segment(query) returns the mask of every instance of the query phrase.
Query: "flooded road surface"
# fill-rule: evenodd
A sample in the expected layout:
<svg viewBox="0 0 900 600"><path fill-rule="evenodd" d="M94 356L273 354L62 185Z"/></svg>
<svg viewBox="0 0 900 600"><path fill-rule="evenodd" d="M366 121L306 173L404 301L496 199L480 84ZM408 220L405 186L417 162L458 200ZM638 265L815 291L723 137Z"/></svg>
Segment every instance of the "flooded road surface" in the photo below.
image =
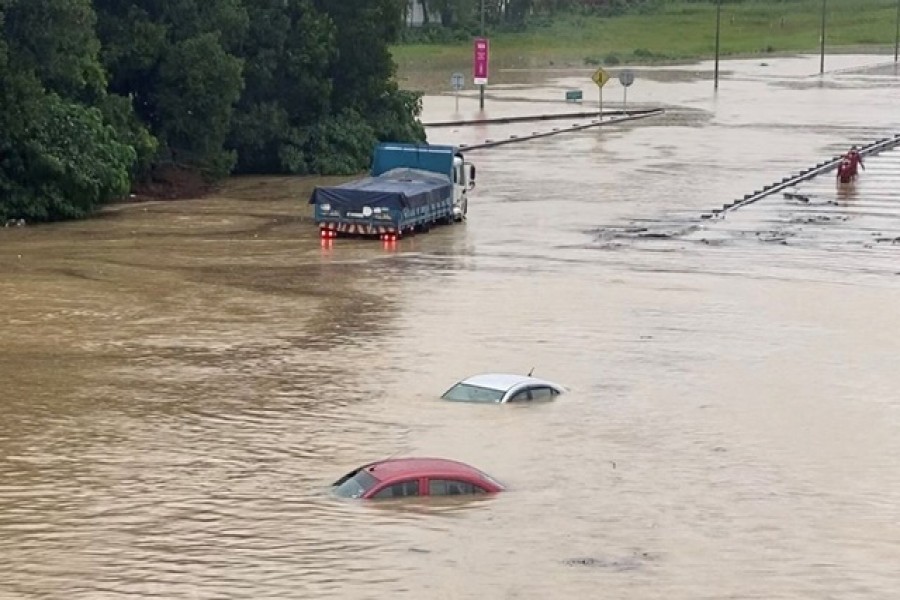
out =
<svg viewBox="0 0 900 600"><path fill-rule="evenodd" d="M4 416L0 425L0 599L552 598L567 596L643 599L887 599L900 590L900 395L900 337L900 245L881 240L900 238L900 165L895 151L867 159L867 169L846 199L829 174L798 187L814 207L775 195L714 222L699 215L858 143L897 133L898 74L880 56L829 57L829 74L818 77L818 57L725 62L719 92L713 95L709 64L640 71L628 103L667 108L663 117L472 153L479 181L466 225L441 228L395 245L341 239L323 248L307 215L308 182L283 179L236 180L210 199L118 207L89 222L0 230L0 289L5 337L0 354ZM326 486L351 467L391 454L444 456L473 463L504 482L510 491L480 501L362 504L331 499ZM554 403L521 407L441 403L435 398L458 378L480 371L527 371L572 388ZM547 107L560 89L585 84L574 77L531 88L492 89L489 115L526 114ZM471 143L547 124L434 129L431 142ZM427 97L425 117L452 117L454 98Z"/></svg>

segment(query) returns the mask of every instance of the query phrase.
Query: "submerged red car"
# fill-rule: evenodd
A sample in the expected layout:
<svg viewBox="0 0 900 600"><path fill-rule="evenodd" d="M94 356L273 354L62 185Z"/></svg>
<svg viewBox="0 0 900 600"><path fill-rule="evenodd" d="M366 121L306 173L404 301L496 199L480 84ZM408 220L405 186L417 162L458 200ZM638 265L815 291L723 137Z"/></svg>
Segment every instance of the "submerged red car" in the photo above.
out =
<svg viewBox="0 0 900 600"><path fill-rule="evenodd" d="M353 470L334 483L332 489L337 496L349 498L374 499L404 498L423 496L452 496L496 493L505 489L500 483L478 469L457 461L437 458L397 458L374 462Z"/></svg>

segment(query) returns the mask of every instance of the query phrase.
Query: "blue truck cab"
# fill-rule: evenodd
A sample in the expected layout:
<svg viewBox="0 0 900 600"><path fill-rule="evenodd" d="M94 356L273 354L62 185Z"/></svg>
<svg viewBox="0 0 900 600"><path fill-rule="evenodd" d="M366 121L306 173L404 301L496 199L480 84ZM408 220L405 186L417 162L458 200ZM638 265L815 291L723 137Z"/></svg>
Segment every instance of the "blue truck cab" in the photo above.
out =
<svg viewBox="0 0 900 600"><path fill-rule="evenodd" d="M466 218L468 194L475 186L475 167L464 159L462 152L455 146L421 144L379 143L374 150L370 176L335 186L317 186L308 201L314 206L314 218L322 237L335 237L340 233L395 239L417 231L427 231L435 224L459 222Z"/></svg>

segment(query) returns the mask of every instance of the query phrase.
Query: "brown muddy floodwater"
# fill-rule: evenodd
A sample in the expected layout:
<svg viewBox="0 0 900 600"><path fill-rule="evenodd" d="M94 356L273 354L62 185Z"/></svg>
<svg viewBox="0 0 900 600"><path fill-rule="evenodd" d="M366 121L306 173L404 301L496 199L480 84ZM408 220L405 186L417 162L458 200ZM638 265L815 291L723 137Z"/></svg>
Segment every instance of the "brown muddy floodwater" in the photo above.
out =
<svg viewBox="0 0 900 600"><path fill-rule="evenodd" d="M341 239L323 248L307 218L308 182L283 179L236 180L207 200L119 206L88 222L0 230L0 300L2 306L0 470L0 599L9 600L380 598L837 599L891 599L900 591L900 243L900 154L875 155L852 194L838 197L830 174L805 186L812 201L800 207L774 196L719 220L701 221L701 214L859 143L897 133L900 77L880 56L829 57L829 73L819 78L817 57L726 62L718 95L713 94L709 64L638 71L627 101L668 109L662 117L475 152L480 177L466 224L438 229L385 250L380 243ZM446 456L473 463L507 484L509 491L485 501L363 504L330 498L327 485L352 466L394 454ZM456 379L480 371L526 372L530 369L573 390L552 403L522 407L441 403L437 396ZM488 116L572 109L559 101L565 88L591 86L586 72L536 85L491 87ZM473 143L553 126L528 124L430 130L431 142ZM453 118L453 96L427 97L425 120ZM616 109L621 89L610 83L604 101ZM462 97L460 115L474 115L472 94Z"/></svg>

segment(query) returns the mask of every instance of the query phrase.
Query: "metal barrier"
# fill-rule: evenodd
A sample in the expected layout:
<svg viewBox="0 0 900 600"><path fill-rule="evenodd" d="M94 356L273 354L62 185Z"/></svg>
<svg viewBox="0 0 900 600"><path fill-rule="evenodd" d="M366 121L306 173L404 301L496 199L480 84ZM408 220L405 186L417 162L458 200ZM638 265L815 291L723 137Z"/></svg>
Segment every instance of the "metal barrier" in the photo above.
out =
<svg viewBox="0 0 900 600"><path fill-rule="evenodd" d="M511 135L507 138L496 140L487 140L483 143L467 145L459 144L460 149L468 152L476 150L486 149L508 144L527 141L590 128L610 125L659 115L664 113L664 109L655 109L647 111L643 111L638 114L629 114L625 116L611 118L602 120L596 119L584 124L576 123L569 127L561 128L554 128L550 131L540 132L533 132L528 135Z"/></svg>
<svg viewBox="0 0 900 600"><path fill-rule="evenodd" d="M745 195L742 199L723 205L722 209L716 209L702 215L702 219L724 218L726 214L754 203L766 197L802 182L810 180L823 173L834 169L841 161L844 155L838 155L810 168L801 171L795 175L785 177L779 182L765 186L761 189ZM859 152L864 156L877 154L883 151L888 150L900 145L900 133L892 137L884 138L860 147Z"/></svg>
<svg viewBox="0 0 900 600"><path fill-rule="evenodd" d="M423 123L423 127L430 128L469 126L497 124L505 124L525 122L586 118L598 118L598 111L582 111L569 113L551 113L545 114L465 120L445 121L430 123ZM612 115L645 116L660 112L664 109L655 109L630 110L626 113L620 110L616 111L604 111L603 116Z"/></svg>

